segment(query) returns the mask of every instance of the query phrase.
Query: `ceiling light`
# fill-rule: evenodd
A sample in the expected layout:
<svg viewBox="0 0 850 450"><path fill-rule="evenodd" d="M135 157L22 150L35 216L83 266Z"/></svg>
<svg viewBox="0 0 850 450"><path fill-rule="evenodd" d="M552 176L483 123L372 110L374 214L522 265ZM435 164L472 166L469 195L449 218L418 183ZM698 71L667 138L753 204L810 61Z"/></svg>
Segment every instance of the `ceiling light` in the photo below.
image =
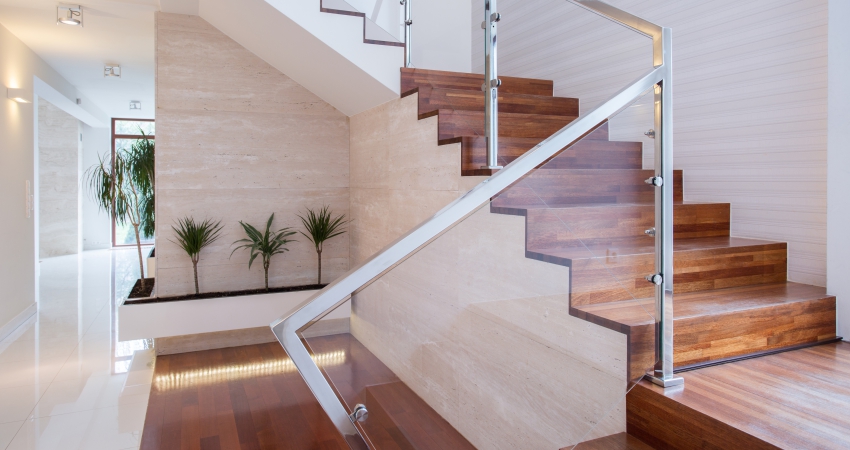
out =
<svg viewBox="0 0 850 450"><path fill-rule="evenodd" d="M116 77L120 78L121 76L121 70L120 66L116 65L107 65L105 66L104 67L104 77Z"/></svg>
<svg viewBox="0 0 850 450"><path fill-rule="evenodd" d="M83 24L82 6L76 5L59 5L57 8L57 24L63 24L75 26L82 26Z"/></svg>
<svg viewBox="0 0 850 450"><path fill-rule="evenodd" d="M19 103L31 103L31 98L29 94L25 89L15 88L7 88L7 98L11 100L15 101Z"/></svg>
<svg viewBox="0 0 850 450"><path fill-rule="evenodd" d="M129 109L132 110L140 110L142 109L140 101L130 101L129 105Z"/></svg>

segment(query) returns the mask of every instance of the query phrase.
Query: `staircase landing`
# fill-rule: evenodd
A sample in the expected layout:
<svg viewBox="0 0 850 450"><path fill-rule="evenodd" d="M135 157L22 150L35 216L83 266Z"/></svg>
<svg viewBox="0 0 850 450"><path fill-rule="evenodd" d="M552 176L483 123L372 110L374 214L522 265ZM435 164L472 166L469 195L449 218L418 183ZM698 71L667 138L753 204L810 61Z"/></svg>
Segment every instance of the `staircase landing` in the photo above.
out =
<svg viewBox="0 0 850 450"><path fill-rule="evenodd" d="M838 342L680 373L686 379L683 387L664 390L646 381L639 382L628 395L627 406L628 432L657 449L737 448L758 449L790 448L821 449L850 449L850 343Z"/></svg>

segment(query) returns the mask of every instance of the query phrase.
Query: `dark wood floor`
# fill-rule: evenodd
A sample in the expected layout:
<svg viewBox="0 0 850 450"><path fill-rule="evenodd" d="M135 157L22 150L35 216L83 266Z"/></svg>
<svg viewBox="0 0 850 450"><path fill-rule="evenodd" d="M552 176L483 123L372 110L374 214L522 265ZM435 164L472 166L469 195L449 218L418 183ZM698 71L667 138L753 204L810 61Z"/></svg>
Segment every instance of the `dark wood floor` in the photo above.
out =
<svg viewBox="0 0 850 450"><path fill-rule="evenodd" d="M681 373L685 380L684 388L663 390L645 382L639 384L630 392L628 400L628 430L656 448L747 448L850 449L850 343L838 342Z"/></svg>
<svg viewBox="0 0 850 450"><path fill-rule="evenodd" d="M141 445L142 450L167 449L227 450L232 449L347 449L347 446L319 405L279 344L265 344L163 356L158 356ZM375 449L473 449L467 441L350 334L309 339L310 346L340 394L348 404L365 403L371 415L364 425Z"/></svg>

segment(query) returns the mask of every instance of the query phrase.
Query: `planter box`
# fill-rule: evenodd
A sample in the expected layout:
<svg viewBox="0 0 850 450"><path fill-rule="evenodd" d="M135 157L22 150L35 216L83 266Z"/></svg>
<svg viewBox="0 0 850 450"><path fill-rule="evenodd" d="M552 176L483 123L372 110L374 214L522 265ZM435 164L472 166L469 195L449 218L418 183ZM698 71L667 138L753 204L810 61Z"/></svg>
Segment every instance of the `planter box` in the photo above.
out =
<svg viewBox="0 0 850 450"><path fill-rule="evenodd" d="M170 301L136 304L125 304L119 307L118 314L119 318L118 337L120 341L143 339L153 339L210 333L216 333L220 337L222 332L230 332L234 336L239 336L239 331L264 327L268 329L270 323L282 316L290 314L318 290L286 292L193 300ZM333 334L346 331L350 312L350 300L326 316L311 328L316 327L313 331L326 330L326 334Z"/></svg>

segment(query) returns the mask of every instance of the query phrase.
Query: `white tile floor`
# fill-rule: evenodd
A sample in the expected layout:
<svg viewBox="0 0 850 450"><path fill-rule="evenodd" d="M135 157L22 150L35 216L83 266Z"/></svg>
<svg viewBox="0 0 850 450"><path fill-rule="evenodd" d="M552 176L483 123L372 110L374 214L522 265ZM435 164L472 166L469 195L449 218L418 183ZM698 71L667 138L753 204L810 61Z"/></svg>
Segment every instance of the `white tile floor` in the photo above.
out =
<svg viewBox="0 0 850 450"><path fill-rule="evenodd" d="M133 351L146 348L145 341L116 343L117 330L116 309L128 287L138 276L137 257L134 249L86 251L84 254L45 259L40 264L40 285L38 313L0 343L0 449L71 449L104 450L138 449L150 390L151 366L144 364L134 364L129 377L127 372ZM152 358L147 353L137 361L147 362Z"/></svg>

